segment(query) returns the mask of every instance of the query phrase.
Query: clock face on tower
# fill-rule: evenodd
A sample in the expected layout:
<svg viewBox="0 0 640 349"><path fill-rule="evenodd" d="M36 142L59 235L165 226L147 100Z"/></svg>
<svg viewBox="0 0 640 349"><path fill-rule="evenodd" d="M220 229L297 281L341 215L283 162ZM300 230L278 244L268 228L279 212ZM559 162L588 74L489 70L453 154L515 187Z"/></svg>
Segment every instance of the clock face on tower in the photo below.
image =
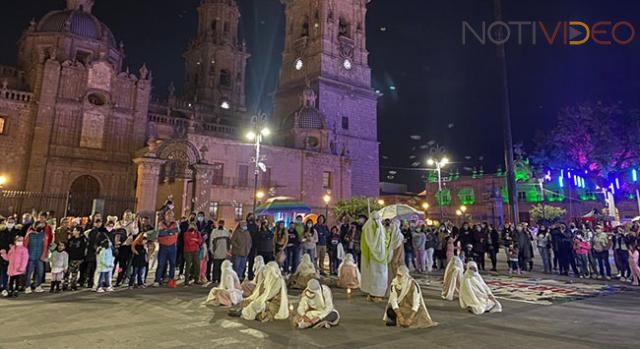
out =
<svg viewBox="0 0 640 349"><path fill-rule="evenodd" d="M303 60L301 58L297 58L299 59L296 59L294 65L295 69L299 71L300 70L303 68L304 64Z"/></svg>
<svg viewBox="0 0 640 349"><path fill-rule="evenodd" d="M349 59L345 59L343 62L343 67L348 70L351 70L352 68L352 63Z"/></svg>

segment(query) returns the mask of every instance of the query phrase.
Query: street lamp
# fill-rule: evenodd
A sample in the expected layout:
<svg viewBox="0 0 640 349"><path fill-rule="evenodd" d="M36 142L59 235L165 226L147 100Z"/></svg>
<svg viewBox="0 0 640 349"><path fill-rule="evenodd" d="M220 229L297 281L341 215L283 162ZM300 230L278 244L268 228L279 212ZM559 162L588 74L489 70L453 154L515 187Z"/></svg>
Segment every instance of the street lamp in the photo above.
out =
<svg viewBox="0 0 640 349"><path fill-rule="evenodd" d="M425 201L422 205L423 210L426 211L428 210L429 206L430 205L426 202Z"/></svg>
<svg viewBox="0 0 640 349"><path fill-rule="evenodd" d="M263 199L265 195L266 194L262 191L258 191L256 194L256 198L259 200Z"/></svg>
<svg viewBox="0 0 640 349"><path fill-rule="evenodd" d="M2 175L0 177L0 190L4 189L4 185L7 183L7 179L6 176Z"/></svg>
<svg viewBox="0 0 640 349"><path fill-rule="evenodd" d="M267 125L267 117L266 113L259 113L256 115L252 116L251 121L252 128L248 131L246 136L248 140L254 142L255 148L255 162L254 175L253 208L253 212L255 214L258 196L258 183L259 175L262 166L264 171L264 165L260 160L260 155L261 145L264 137L270 136L271 132ZM262 193L262 197L264 197L264 193Z"/></svg>
<svg viewBox="0 0 640 349"><path fill-rule="evenodd" d="M383 199L379 199L377 202L380 206L384 206L385 202Z"/></svg>
<svg viewBox="0 0 640 349"><path fill-rule="evenodd" d="M442 199L442 177L441 172L442 168L448 164L450 160L446 157L441 158L443 159L437 160L432 159L434 158L429 158L426 163L430 166L434 166L437 172L438 178L438 191L440 211L441 220L444 220L443 204Z"/></svg>
<svg viewBox="0 0 640 349"><path fill-rule="evenodd" d="M323 200L325 204L325 225L327 222L329 211L329 204L331 200L331 197L328 193L323 196Z"/></svg>

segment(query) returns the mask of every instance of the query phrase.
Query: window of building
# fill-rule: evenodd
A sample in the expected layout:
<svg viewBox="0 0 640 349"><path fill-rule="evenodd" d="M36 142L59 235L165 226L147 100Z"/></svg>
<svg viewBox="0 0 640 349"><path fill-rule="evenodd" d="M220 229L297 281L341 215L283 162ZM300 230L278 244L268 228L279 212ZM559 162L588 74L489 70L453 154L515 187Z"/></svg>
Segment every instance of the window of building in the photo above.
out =
<svg viewBox="0 0 640 349"><path fill-rule="evenodd" d="M348 22L343 18L340 18L339 23L339 36L342 36L350 38L350 26Z"/></svg>
<svg viewBox="0 0 640 349"><path fill-rule="evenodd" d="M220 85L224 87L229 87L231 84L231 78L230 74L228 70L223 69L223 70L220 71Z"/></svg>
<svg viewBox="0 0 640 349"><path fill-rule="evenodd" d="M221 185L223 184L224 168L224 164L222 163L214 163L213 165L213 169L212 184L215 185Z"/></svg>
<svg viewBox="0 0 640 349"><path fill-rule="evenodd" d="M217 30L217 20L214 19L211 24L211 29L213 32L214 34Z"/></svg>
<svg viewBox="0 0 640 349"><path fill-rule="evenodd" d="M86 51L78 50L75 57L76 61L80 62L85 65L89 63L91 55L91 53Z"/></svg>
<svg viewBox="0 0 640 349"><path fill-rule="evenodd" d="M229 22L225 22L224 25L223 29L224 33L229 33L230 29L230 25Z"/></svg>
<svg viewBox="0 0 640 349"><path fill-rule="evenodd" d="M238 181L238 185L241 187L248 187L249 185L249 166L247 165L239 165Z"/></svg>
<svg viewBox="0 0 640 349"><path fill-rule="evenodd" d="M343 116L342 119L342 129L347 130L349 129L349 118L347 116Z"/></svg>
<svg viewBox="0 0 640 349"><path fill-rule="evenodd" d="M447 206L451 205L451 192L450 190L445 188L441 190L443 191L439 191L435 193L436 202L437 202L439 206Z"/></svg>
<svg viewBox="0 0 640 349"><path fill-rule="evenodd" d="M1 116L0 117L0 135L4 135L6 131L6 118Z"/></svg>
<svg viewBox="0 0 640 349"><path fill-rule="evenodd" d="M218 219L219 209L220 205L219 202L212 202L210 205L209 210L209 214L212 219L216 220Z"/></svg>
<svg viewBox="0 0 640 349"><path fill-rule="evenodd" d="M462 205L471 205L475 203L475 200L474 189L470 187L464 187L459 190L458 195L459 200Z"/></svg>
<svg viewBox="0 0 640 349"><path fill-rule="evenodd" d="M241 203L237 203L234 207L234 212L235 220L237 221L241 221L243 218L243 204Z"/></svg>
<svg viewBox="0 0 640 349"><path fill-rule="evenodd" d="M323 188L326 189L331 189L332 187L332 172L328 171L324 171L323 174L322 180Z"/></svg>

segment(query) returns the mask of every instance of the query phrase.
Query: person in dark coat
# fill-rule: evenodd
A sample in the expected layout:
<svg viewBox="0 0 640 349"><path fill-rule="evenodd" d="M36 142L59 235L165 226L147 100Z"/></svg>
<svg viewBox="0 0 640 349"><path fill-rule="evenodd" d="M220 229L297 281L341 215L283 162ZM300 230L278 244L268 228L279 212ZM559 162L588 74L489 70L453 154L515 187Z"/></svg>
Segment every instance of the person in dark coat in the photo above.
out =
<svg viewBox="0 0 640 349"><path fill-rule="evenodd" d="M532 253L531 236L527 230L524 225L521 224L516 227L515 239L516 245L518 249L518 253L519 265L521 270L529 270L529 263L533 256Z"/></svg>
<svg viewBox="0 0 640 349"><path fill-rule="evenodd" d="M248 279L253 280L255 276L253 270L254 259L257 254L257 250L259 243L259 228L256 222L255 214L249 213L246 218L247 228L251 237L251 248L247 257L248 261Z"/></svg>
<svg viewBox="0 0 640 349"><path fill-rule="evenodd" d="M487 249L488 233L481 225L476 225L473 230L472 234L473 238L473 247L472 249L474 261L478 264L480 270L485 271L485 254Z"/></svg>
<svg viewBox="0 0 640 349"><path fill-rule="evenodd" d="M465 261L466 262L470 261L473 255L473 247L474 241L473 236L473 232L468 222L464 222L458 233L458 240L461 244L463 251L464 251Z"/></svg>

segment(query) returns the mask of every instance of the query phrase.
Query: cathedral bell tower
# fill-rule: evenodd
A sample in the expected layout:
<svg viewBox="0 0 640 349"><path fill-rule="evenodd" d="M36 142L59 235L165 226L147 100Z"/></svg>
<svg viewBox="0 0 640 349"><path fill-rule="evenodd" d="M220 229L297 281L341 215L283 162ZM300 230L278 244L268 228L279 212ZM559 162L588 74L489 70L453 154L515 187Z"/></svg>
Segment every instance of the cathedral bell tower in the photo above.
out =
<svg viewBox="0 0 640 349"><path fill-rule="evenodd" d="M195 102L209 105L226 110L239 111L245 111L245 80L246 62L249 56L246 49L246 45L240 35L239 25L240 13L235 0L202 0L198 10L198 27L196 39L192 41L184 55L186 71L185 84L185 90L186 98Z"/></svg>
<svg viewBox="0 0 640 349"><path fill-rule="evenodd" d="M305 89L307 79L317 98L317 108L326 119L327 126L335 135L335 143L332 147L336 154L351 157L353 166L352 181L352 195L375 196L379 195L379 146L377 138L377 97L371 86L371 70L368 64L368 55L365 30L366 7L370 0L281 0L286 9L285 45L277 92L274 98L274 118L282 127L287 119L299 106L299 97Z"/></svg>

